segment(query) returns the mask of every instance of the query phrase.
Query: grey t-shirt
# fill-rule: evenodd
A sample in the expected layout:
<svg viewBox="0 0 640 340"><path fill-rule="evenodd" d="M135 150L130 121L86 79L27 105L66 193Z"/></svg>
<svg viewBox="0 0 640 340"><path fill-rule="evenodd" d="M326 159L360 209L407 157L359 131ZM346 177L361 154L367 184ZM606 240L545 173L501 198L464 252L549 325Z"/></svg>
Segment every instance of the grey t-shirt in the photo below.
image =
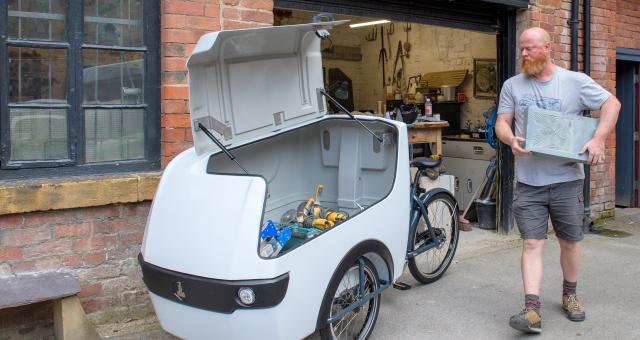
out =
<svg viewBox="0 0 640 340"><path fill-rule="evenodd" d="M523 74L516 75L505 82L502 88L498 110L499 114L515 114L515 135L523 137L523 122L525 108L531 105L536 105L537 107L573 115L581 115L583 110L599 110L604 102L610 97L610 93L585 74L571 71L555 65L555 70L550 80L543 82ZM518 181L529 185L540 186L576 180L585 178L582 163L570 162L554 157L536 154L526 156L516 156L516 177Z"/></svg>

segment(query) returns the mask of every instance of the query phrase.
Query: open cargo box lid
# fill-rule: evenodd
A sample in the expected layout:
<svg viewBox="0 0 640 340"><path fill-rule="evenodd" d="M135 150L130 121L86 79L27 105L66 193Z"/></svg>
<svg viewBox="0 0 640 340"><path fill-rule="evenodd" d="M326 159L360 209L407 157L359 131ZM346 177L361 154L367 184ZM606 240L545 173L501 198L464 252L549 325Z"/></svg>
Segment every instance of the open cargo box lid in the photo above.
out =
<svg viewBox="0 0 640 340"><path fill-rule="evenodd" d="M187 63L189 75L190 116L196 154L220 150L198 127L199 122L212 132L225 146L234 147L257 138L262 138L292 126L321 118L326 112L316 89L323 88L322 62L320 48L320 39L316 34L316 29L327 29L348 21L333 21L298 25L223 31L206 34L200 38Z"/></svg>

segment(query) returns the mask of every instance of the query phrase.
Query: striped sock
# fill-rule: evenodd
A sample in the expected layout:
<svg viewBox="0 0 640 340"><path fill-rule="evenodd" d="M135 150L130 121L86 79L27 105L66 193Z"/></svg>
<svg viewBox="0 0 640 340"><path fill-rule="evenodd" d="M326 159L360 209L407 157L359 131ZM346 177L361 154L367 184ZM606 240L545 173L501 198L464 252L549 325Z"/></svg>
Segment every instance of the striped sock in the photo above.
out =
<svg viewBox="0 0 640 340"><path fill-rule="evenodd" d="M541 305L538 295L530 294L526 294L525 297L525 308L533 309L537 312L539 313L539 312Z"/></svg>
<svg viewBox="0 0 640 340"><path fill-rule="evenodd" d="M569 295L576 294L577 282L570 282L565 279L564 281L563 279L563 295Z"/></svg>

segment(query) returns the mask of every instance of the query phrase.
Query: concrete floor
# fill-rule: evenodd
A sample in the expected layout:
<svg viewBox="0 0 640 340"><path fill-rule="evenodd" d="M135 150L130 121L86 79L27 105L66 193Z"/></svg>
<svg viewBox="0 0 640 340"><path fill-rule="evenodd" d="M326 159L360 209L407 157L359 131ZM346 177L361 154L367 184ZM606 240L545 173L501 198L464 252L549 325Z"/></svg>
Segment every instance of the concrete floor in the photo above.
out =
<svg viewBox="0 0 640 340"><path fill-rule="evenodd" d="M526 336L508 327L508 318L522 309L523 297L519 265L521 241L515 236L501 236L489 231L475 228L468 232L462 232L459 247L453 264L442 279L430 285L416 285L408 291L389 289L383 293L380 314L371 339L514 339ZM583 243L583 256L581 274L578 284L578 292L586 308L587 320L580 323L570 322L564 315L560 307L562 275L559 264L559 248L554 236L549 237L544 253L545 269L541 298L542 302L543 333L535 339L640 339L639 307L640 293L640 209L616 209L616 219L605 222L602 227L629 233L628 237L618 237L621 233L612 232L607 236L587 234ZM122 340L145 339L176 339L161 330L157 324L147 322L128 331L126 335L114 336L109 338ZM400 281L416 284L408 273ZM319 339L318 334L312 334L307 340Z"/></svg>

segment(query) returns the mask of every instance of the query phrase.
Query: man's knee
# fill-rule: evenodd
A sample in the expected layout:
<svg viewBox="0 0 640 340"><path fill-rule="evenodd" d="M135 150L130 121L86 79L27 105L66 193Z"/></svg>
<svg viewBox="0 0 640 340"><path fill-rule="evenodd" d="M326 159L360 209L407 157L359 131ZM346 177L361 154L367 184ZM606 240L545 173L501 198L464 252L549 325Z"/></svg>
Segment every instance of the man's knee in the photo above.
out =
<svg viewBox="0 0 640 340"><path fill-rule="evenodd" d="M545 239L526 239L524 240L523 241L523 250L528 253L531 252L537 252L541 251L544 246Z"/></svg>
<svg viewBox="0 0 640 340"><path fill-rule="evenodd" d="M566 240L558 239L561 249L567 251L575 251L580 249L580 243L577 241L570 241Z"/></svg>

